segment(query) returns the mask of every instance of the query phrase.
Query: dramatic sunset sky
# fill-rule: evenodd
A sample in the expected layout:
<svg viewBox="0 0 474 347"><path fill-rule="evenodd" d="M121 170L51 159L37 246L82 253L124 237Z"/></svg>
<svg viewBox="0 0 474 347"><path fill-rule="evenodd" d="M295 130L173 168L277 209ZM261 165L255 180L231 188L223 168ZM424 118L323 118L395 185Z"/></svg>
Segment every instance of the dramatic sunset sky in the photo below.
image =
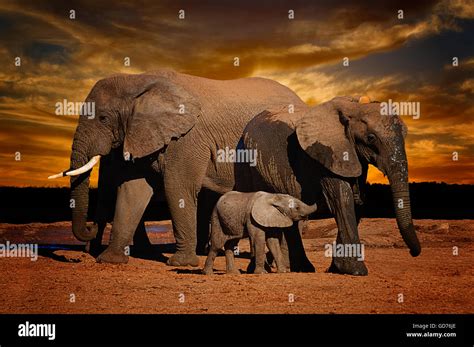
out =
<svg viewBox="0 0 474 347"><path fill-rule="evenodd" d="M303 99L310 104L320 103L338 95L367 95L377 100L412 101L421 102L421 117L417 121L404 116L408 129L407 146L410 181L443 181L449 183L474 183L474 1L445 0L437 1L352 1L148 1L0 1L0 186L67 186L69 182L66 178L48 182L47 176L68 168L71 143L78 116L55 116L55 103L62 100L83 101L96 80L118 72L139 73L162 67L169 67L181 72L217 79L229 79L248 76L259 76L274 79L293 89ZM374 168L369 175L370 182L387 182ZM124 57L131 57L131 67L124 66ZM185 20L178 18L179 9L185 10ZM233 66L234 57L240 57L240 67ZM459 161L452 161L453 151L459 152ZM399 9L404 10L404 20L397 19ZM75 10L76 20L69 19L70 9ZM288 10L294 10L295 19L288 19ZM342 66L344 56L349 58L349 67ZM15 67L15 57L21 57L21 66ZM453 57L459 58L459 66L453 67ZM21 152L21 161L15 160L15 152Z"/></svg>

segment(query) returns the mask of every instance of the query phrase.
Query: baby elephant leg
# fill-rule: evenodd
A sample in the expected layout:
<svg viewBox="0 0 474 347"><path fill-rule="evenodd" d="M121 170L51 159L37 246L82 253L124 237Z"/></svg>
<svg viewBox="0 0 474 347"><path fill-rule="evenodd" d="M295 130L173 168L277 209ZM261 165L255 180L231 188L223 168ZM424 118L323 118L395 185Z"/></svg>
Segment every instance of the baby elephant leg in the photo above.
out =
<svg viewBox="0 0 474 347"><path fill-rule="evenodd" d="M217 217L215 213L213 213L211 224L211 232L210 243L211 243L208 255L206 259L205 265L203 271L204 274L209 275L213 275L213 265L216 257L219 251L224 245L227 239L227 238L223 232L221 226Z"/></svg>
<svg viewBox="0 0 474 347"><path fill-rule="evenodd" d="M285 265L280 245L281 233L279 238L277 235L268 235L267 238L266 242L269 249L271 253L272 254L277 266L277 272L280 273L288 272L288 268Z"/></svg>
<svg viewBox="0 0 474 347"><path fill-rule="evenodd" d="M203 274L208 275L212 275L213 273L213 267L214 261L220 248L218 248L213 245L211 245L208 255L206 259L205 265L203 270Z"/></svg>
<svg viewBox="0 0 474 347"><path fill-rule="evenodd" d="M227 241L225 245L226 269L227 274L240 274L239 270L235 268L234 257L234 252L237 245L238 245L239 239L232 239Z"/></svg>
<svg viewBox="0 0 474 347"><path fill-rule="evenodd" d="M265 232L259 228L255 226L251 225L252 226L248 226L248 232L254 246L255 258L255 268L254 273L259 274L266 273L264 268L265 260Z"/></svg>

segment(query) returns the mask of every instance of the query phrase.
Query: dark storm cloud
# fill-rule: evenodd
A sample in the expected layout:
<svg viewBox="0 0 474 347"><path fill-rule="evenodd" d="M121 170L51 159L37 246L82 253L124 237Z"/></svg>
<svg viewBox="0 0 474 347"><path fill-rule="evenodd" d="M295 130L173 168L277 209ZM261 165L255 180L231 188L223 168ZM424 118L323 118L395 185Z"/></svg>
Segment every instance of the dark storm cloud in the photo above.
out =
<svg viewBox="0 0 474 347"><path fill-rule="evenodd" d="M24 53L26 57L31 59L34 63L38 63L46 61L52 64L63 64L68 61L68 58L70 54L66 48L60 45L38 42L34 42L25 47Z"/></svg>

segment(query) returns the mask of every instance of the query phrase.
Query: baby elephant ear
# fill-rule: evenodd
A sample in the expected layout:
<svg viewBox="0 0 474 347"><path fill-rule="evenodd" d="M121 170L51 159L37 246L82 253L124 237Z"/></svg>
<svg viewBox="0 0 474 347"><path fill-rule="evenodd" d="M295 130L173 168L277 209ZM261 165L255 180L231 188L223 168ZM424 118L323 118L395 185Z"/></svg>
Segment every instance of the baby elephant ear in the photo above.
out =
<svg viewBox="0 0 474 347"><path fill-rule="evenodd" d="M357 177L361 175L362 168L352 142L349 138L346 129L349 126L347 118L336 108L330 103L314 107L309 110L307 115L300 119L296 125L296 132L299 143L303 150L311 157L320 163L330 171L340 176L347 177Z"/></svg>
<svg viewBox="0 0 474 347"><path fill-rule="evenodd" d="M274 200L271 194L267 193L260 192L258 197L256 198L254 202L251 210L251 214L254 220L260 225L266 227L288 227L293 225L293 220L284 214L277 208Z"/></svg>
<svg viewBox="0 0 474 347"><path fill-rule="evenodd" d="M171 81L165 78L157 78L155 83L145 90L134 99L133 109L131 117L128 121L124 144L124 155L131 155L132 158L140 158L148 155L160 150L170 143L172 139L181 137L193 128L201 112L201 108L200 104L195 97L182 87Z"/></svg>

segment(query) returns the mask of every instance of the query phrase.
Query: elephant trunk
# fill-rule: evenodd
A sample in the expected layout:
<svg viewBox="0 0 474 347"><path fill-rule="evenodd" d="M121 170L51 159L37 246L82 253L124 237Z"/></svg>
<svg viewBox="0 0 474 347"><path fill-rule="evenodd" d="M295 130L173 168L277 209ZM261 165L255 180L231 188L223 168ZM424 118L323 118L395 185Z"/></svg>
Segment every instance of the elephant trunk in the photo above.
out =
<svg viewBox="0 0 474 347"><path fill-rule="evenodd" d="M308 216L313 213L317 210L317 204L315 203L312 205L307 205L303 206L302 211L305 216Z"/></svg>
<svg viewBox="0 0 474 347"><path fill-rule="evenodd" d="M397 224L403 239L410 250L410 254L415 257L419 255L421 251L421 247L415 231L412 219L410 201L408 178L408 168L406 156L403 145L397 146L398 150L395 151L396 154L391 157L392 161L391 167L388 171L388 178L390 183L395 211Z"/></svg>
<svg viewBox="0 0 474 347"><path fill-rule="evenodd" d="M72 176L70 181L71 187L71 198L74 204L72 211L72 230L75 237L80 241L86 242L95 238L98 229L97 226L90 227L86 226L89 201L89 185L90 171L76 176ZM75 140L73 144L73 148L71 156L71 168L74 169L81 167L89 161L83 151L84 145L82 145Z"/></svg>

